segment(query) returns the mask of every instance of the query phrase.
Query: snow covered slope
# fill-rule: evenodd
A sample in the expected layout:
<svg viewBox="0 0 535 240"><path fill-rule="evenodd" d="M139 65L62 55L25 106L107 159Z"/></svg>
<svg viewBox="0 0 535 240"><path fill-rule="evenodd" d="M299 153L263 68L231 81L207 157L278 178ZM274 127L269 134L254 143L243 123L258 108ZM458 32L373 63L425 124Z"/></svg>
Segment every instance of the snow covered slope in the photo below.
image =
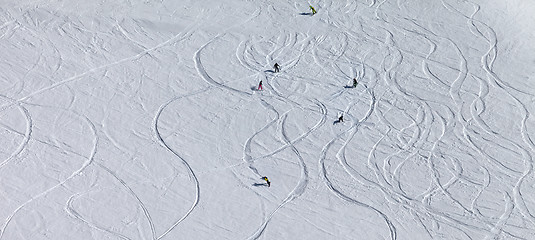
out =
<svg viewBox="0 0 535 240"><path fill-rule="evenodd" d="M535 2L530 0L484 1L437 0L433 1L349 0L293 1L231 0L134 1L128 0L79 1L20 1L1 1L0 14L0 240L25 239L425 239L535 239L535 98ZM271 70L276 62L282 67L278 74ZM349 87L353 78L359 80L356 88ZM272 186L266 186L262 176L268 176ZM309 3L318 11L309 15ZM261 80L265 90L255 90ZM345 121L336 121L342 113Z"/></svg>

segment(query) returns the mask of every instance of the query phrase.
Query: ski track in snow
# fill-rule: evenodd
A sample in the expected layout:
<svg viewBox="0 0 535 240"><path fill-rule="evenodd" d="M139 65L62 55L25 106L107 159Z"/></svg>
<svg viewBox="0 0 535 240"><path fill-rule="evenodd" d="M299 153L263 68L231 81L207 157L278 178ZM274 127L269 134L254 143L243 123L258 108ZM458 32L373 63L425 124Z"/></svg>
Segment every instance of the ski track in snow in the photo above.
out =
<svg viewBox="0 0 535 240"><path fill-rule="evenodd" d="M299 211L328 202L333 205L312 210L318 215L338 211L336 204L346 203L370 214L354 219L379 218L383 223L374 223L374 236L395 240L411 237L418 239L528 239L535 234L535 212L529 191L533 190L535 145L532 135L533 119L530 112L533 108L527 100L535 98L535 92L508 80L496 66L506 51L494 26L482 20L484 9L474 1L457 2L448 0L428 4L449 14L455 22L413 15L415 2L366 0L361 2L328 0L302 4L287 1L276 5L263 1L240 20L225 20L227 5L211 12L205 9L178 33L169 36L150 33L150 20L133 18L134 27L128 25L128 18L112 18L113 31L101 32L73 19L60 25L54 18L40 18L60 14L46 8L53 3L20 4L20 15L0 9L0 40L11 44L25 30L29 36L40 36L40 29L54 23L60 35L71 39L76 49L86 54L79 61L91 63L74 68L62 46L45 36L35 42L24 40L22 45L12 45L24 51L25 44L38 49L20 69L6 59L0 63L15 72L13 79L0 79L6 83L0 94L0 111L6 119L17 119L21 124L4 121L0 123L6 134L15 136L2 152L0 170L7 172L36 151L32 143L46 146L55 151L84 158L68 175L39 190L9 200L9 210L0 226L0 239L12 238L19 229L15 221L24 211L61 189L69 192L63 210L70 221L77 222L91 231L120 239L136 239L128 230L111 227L87 216L74 204L85 195L100 191L101 187L72 188L67 184L86 178L83 173L90 169L106 174L112 179L111 186L126 196L143 212L138 220L149 228L138 227L140 237L156 240L181 236L178 226L188 220L187 225L195 224L206 210L201 206L201 176L215 171L199 169L194 150L172 144L173 129L165 124L167 111L176 110L179 101L193 100L201 94L221 92L228 98L240 102L257 103L265 109L263 125L245 134L239 143L227 142L226 136L220 136L223 143L238 147L242 152L238 163L220 155L223 172L230 174L234 186L246 190L259 200L254 218L238 216L232 221L249 227L227 230L227 225L211 222L199 225L206 231L233 231L233 237L248 239L267 239L285 234L279 232L297 218L331 238L360 237L343 235L347 229L360 227L345 223L330 223L330 218L314 217ZM146 57L156 65L144 66L136 88L125 90L118 87L106 104L110 106L119 94L128 96L124 104L134 111L137 103L143 110L141 116L119 113L120 117L144 119L144 115L151 114L150 124L130 131L146 144L155 143L174 158L162 160L173 166L174 178L161 188L156 181L149 185L167 192L179 173L171 162L179 159L190 181L194 197L180 216L163 220L151 209L160 208L159 203L151 202L119 173L118 165L108 164L105 156L94 157L97 152L116 149L133 159L135 155L121 136L114 135L113 109L105 106L103 117L75 109L81 98L89 96L99 104L106 101L99 91L113 85L113 74ZM165 69L164 49L188 60L184 78L196 79L180 94L173 90L150 104L142 96L145 87L160 76L150 76ZM78 152L54 135L61 130L64 117L88 129L92 135L89 154ZM250 187L267 171L265 162L281 157L300 172L278 169L282 176L268 176L278 182L289 180L296 183L283 193L275 183L269 188ZM121 38L137 53L111 60L103 35ZM259 19L277 25L277 32L251 33L242 30ZM228 59L214 59L210 53L226 47L233 44L225 71L219 73L216 67ZM195 110L223 121L233 119L232 113ZM33 102L46 96L59 99L62 108ZM281 17L292 24L306 17L308 26L279 26ZM264 90L250 92L250 79L263 81ZM190 56L184 55L178 45L196 42ZM59 113L53 121L42 120L46 108ZM292 119L292 114L315 117L293 129L301 119ZM345 122L324 124L338 113L343 113ZM83 90L85 78L101 76L90 84L99 85ZM303 13L309 3L319 11L314 17ZM221 19L233 23L214 32L213 28ZM342 86L354 77L360 82L355 89ZM92 65L91 55L103 57L99 65ZM275 62L281 65L281 72L275 73L270 70ZM112 146L99 146L102 137L110 141ZM318 197L299 202L310 192ZM172 89L172 83L160 83L162 89ZM52 126L49 132L41 126L41 120ZM322 182L327 190L312 186L314 182ZM68 33L64 25L68 25L77 33ZM451 31L464 32L461 39ZM147 138L143 130L149 130L152 138ZM219 204L206 199L205 205ZM278 136L274 144L268 137ZM288 15L287 10L302 12ZM187 229L191 234L200 228ZM54 92L64 93L60 98Z"/></svg>
<svg viewBox="0 0 535 240"><path fill-rule="evenodd" d="M82 165L82 166L75 171L68 177L62 180L57 184L38 194L32 197L14 210L7 218L5 223L2 226L0 230L0 239L2 239L6 229L13 218L17 213L27 205L33 202L38 199L43 197L50 193L59 187L63 186L69 181L77 176L84 171L87 167L93 163L93 160L97 150L98 141L98 137L95 126L89 119L85 117L73 112L75 114L83 120L90 128L94 137L93 143L93 147L91 151L89 156L86 157L86 161Z"/></svg>
<svg viewBox="0 0 535 240"><path fill-rule="evenodd" d="M284 124L287 118L287 113L282 116L282 118L279 122L282 136L283 140L290 146L292 150L297 156L301 171L300 172L300 177L298 182L294 189L289 194L277 207L276 209L271 212L261 225L259 229L250 237L247 239L258 239L265 230L269 222L277 211L283 207L288 203L302 195L306 189L308 182L308 172L306 164L304 160L298 150L291 142L287 135Z"/></svg>
<svg viewBox="0 0 535 240"><path fill-rule="evenodd" d="M27 100L34 96L39 95L43 93L51 90L68 83L74 81L78 80L83 77L93 73L97 73L108 68L141 58L142 57L151 52L168 45L172 43L181 41L185 39L192 34L191 32L198 23L196 23L185 29L188 31L181 32L175 36L149 49L145 49L145 50L133 56L129 57L101 66L90 69L84 72L63 80L55 83L51 85L35 91L8 104L0 106L0 111L4 111L9 107L13 105Z"/></svg>
<svg viewBox="0 0 535 240"><path fill-rule="evenodd" d="M0 164L0 169L1 169L18 155L25 149L29 142L31 137L32 127L32 120L29 111L20 104L17 104L17 107L24 116L26 120L27 124L26 125L26 130L24 134L24 138L21 142L21 143L16 150L12 153L10 155L7 159L3 160ZM13 130L11 129L11 131L15 131Z"/></svg>
<svg viewBox="0 0 535 240"><path fill-rule="evenodd" d="M72 205L74 201L78 198L84 194L77 194L70 197L65 208L65 209L69 215L83 222L87 225L99 231L102 231L118 237L118 238L126 240L130 240L132 238L129 238L121 234L108 229L104 227L99 226L94 223L92 223L87 220L79 213L76 210Z"/></svg>
<svg viewBox="0 0 535 240"><path fill-rule="evenodd" d="M198 204L200 200L200 186L199 181L195 173L188 162L176 151L168 145L162 137L158 128L158 124L161 114L169 104L173 102L179 98L175 98L170 100L159 108L158 112L154 118L153 125L153 129L156 137L162 146L171 152L178 158L182 161L183 165L187 168L188 172L192 179L195 186L195 198L189 210L185 213L183 217L175 221L170 228L165 231L159 236L155 239L160 239L164 237L169 233L190 215Z"/></svg>

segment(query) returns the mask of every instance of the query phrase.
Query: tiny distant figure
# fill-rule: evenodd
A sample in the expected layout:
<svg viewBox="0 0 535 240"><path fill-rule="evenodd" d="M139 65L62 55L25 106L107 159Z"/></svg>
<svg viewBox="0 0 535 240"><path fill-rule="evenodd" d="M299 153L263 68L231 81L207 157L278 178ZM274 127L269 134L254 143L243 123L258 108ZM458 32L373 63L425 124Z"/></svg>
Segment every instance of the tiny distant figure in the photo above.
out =
<svg viewBox="0 0 535 240"><path fill-rule="evenodd" d="M344 119L343 121L343 114L339 114L341 115L337 118L339 119L335 121L334 120L333 125L335 125L339 123L343 123Z"/></svg>
<svg viewBox="0 0 535 240"><path fill-rule="evenodd" d="M309 6L310 10L312 11L312 15L314 15L318 12L314 9L315 8L310 5Z"/></svg>
<svg viewBox="0 0 535 240"><path fill-rule="evenodd" d="M357 88L356 87L358 83L355 77L353 80L353 88Z"/></svg>
<svg viewBox="0 0 535 240"><path fill-rule="evenodd" d="M265 180L269 188L270 186L270 182L266 176L262 177L263 180Z"/></svg>
<svg viewBox="0 0 535 240"><path fill-rule="evenodd" d="M262 79L259 83L257 90L263 90Z"/></svg>
<svg viewBox="0 0 535 240"><path fill-rule="evenodd" d="M274 72L277 72L275 73L279 72L280 68L280 67L277 62L276 64L275 62L274 67Z"/></svg>

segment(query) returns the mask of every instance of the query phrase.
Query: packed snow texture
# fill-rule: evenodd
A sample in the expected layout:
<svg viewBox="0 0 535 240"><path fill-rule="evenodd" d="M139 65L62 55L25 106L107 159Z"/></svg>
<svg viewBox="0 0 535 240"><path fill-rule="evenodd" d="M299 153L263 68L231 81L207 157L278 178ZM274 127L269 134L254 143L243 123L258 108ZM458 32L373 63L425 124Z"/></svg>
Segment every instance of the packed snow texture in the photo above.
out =
<svg viewBox="0 0 535 240"><path fill-rule="evenodd" d="M254 0L195 0L3 1L0 8L0 239L347 239L535 239L535 116L535 1L439 0L402 1L382 0L268 1ZM282 67L278 74L272 70L276 62ZM261 177L266 176L272 182L269 188ZM256 90L262 79L264 90ZM309 4L318 11L311 15ZM353 77L359 84L352 89Z"/></svg>

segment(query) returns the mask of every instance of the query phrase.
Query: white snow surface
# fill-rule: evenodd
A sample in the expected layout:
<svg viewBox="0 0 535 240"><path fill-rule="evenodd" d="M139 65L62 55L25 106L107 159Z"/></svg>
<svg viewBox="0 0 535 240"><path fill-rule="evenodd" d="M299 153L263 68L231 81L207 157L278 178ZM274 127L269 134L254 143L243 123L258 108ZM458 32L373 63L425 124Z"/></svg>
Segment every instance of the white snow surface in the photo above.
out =
<svg viewBox="0 0 535 240"><path fill-rule="evenodd" d="M315 1L215 0L147 0L51 1L1 0L0 11L0 240L30 239L392 239L535 239L535 6L533 0L319 0ZM346 87L355 76L360 84L355 88ZM282 67L278 74L271 70L276 62ZM317 14L309 16L309 4L316 8ZM266 186L262 176L268 176L272 186ZM261 79L265 90L255 90ZM335 123L341 113L345 121Z"/></svg>

